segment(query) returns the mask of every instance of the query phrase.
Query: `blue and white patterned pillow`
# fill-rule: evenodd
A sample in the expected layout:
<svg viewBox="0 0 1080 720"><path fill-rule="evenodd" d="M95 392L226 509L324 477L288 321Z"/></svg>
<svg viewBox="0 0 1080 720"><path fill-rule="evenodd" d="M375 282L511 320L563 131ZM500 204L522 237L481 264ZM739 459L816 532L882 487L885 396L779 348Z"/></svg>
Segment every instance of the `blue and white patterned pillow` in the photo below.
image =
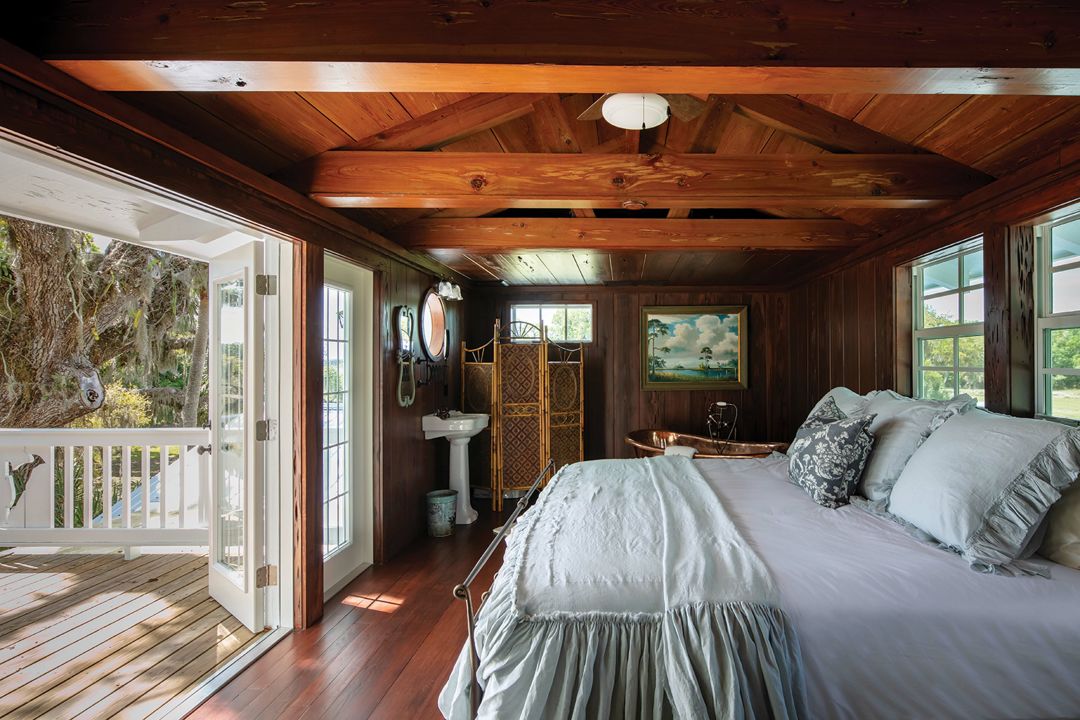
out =
<svg viewBox="0 0 1080 720"><path fill-rule="evenodd" d="M830 397L801 426L789 449L789 480L804 489L816 503L825 507L836 508L848 503L856 489L873 447L874 438L868 429L876 416L869 415L849 419Z"/></svg>

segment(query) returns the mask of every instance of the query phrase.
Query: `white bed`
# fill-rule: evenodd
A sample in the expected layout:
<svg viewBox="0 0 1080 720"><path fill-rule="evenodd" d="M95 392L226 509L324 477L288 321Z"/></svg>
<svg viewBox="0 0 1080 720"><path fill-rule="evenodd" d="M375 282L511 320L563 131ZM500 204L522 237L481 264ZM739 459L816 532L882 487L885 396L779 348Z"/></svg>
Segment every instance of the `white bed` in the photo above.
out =
<svg viewBox="0 0 1080 720"><path fill-rule="evenodd" d="M808 707L813 718L1080 718L1080 571L1051 563L1051 578L991 576L972 571L960 557L916 540L895 524L849 505L832 511L814 504L801 489L787 482L786 457L759 460L696 460L699 470L716 489L740 530L768 567L780 593L780 603L800 642Z"/></svg>

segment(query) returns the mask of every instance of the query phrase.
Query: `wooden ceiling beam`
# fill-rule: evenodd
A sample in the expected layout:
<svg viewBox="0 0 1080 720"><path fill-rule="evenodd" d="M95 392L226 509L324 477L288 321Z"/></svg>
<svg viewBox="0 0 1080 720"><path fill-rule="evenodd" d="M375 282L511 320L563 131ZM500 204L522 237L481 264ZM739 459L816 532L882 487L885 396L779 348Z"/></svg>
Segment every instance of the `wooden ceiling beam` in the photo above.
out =
<svg viewBox="0 0 1080 720"><path fill-rule="evenodd" d="M348 145L345 149L360 150L431 150L439 148L532 112L535 103L545 98L543 94L529 93L525 94L479 94L468 97L362 139Z"/></svg>
<svg viewBox="0 0 1080 720"><path fill-rule="evenodd" d="M1018 68L798 67L761 65L748 67L668 66L619 65L614 66L518 64L216 60L53 59L47 62L98 90L113 92L152 91L205 92L361 92L570 93L651 92L701 94L742 94L751 93L792 94L914 94L1080 96L1080 68Z"/></svg>
<svg viewBox="0 0 1080 720"><path fill-rule="evenodd" d="M629 201L661 208L692 207L719 208L788 207L929 207L954 199L992 180L987 176L934 155L748 155L676 154L654 155L628 154L454 153L331 151L304 162L284 178L291 186L330 207L494 207L619 208Z"/></svg>
<svg viewBox="0 0 1080 720"><path fill-rule="evenodd" d="M830 152L881 153L903 154L922 152L918 148L880 133L858 123L790 95L728 95L727 100L736 106L736 112L757 122L785 133Z"/></svg>
<svg viewBox="0 0 1080 720"><path fill-rule="evenodd" d="M873 234L841 220L743 220L673 219L549 218L478 218L474 219L423 219L398 227L393 234L395 240L411 250L451 250L471 252L502 252L508 249L533 251L560 250L652 251L697 250L749 251L766 250L788 251L841 249L855 247L871 239Z"/></svg>
<svg viewBox="0 0 1080 720"><path fill-rule="evenodd" d="M118 0L108 3L62 0L28 6L20 18L19 39L27 48L102 90L314 90L442 92L636 92L761 93L831 92L1076 94L1080 79L1080 44L1071 41L1080 22L1080 6L1068 0L948 0L868 3L785 0L780 9L769 3L684 4L626 0L613 12L610 3L576 0L432 3L428 0L376 0L360 3L232 3L221 0Z"/></svg>

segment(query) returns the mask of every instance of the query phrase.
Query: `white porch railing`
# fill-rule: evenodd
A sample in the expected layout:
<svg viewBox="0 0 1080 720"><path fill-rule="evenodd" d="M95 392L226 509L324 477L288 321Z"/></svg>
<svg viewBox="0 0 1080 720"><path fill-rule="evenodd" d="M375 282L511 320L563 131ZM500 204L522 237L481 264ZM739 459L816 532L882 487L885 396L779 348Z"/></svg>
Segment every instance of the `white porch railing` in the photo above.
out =
<svg viewBox="0 0 1080 720"><path fill-rule="evenodd" d="M0 547L43 545L124 545L208 545L209 455L198 451L209 446L210 430L186 428L151 428L143 429L0 429ZM32 470L20 496L13 471L33 459L36 454L44 463Z"/></svg>

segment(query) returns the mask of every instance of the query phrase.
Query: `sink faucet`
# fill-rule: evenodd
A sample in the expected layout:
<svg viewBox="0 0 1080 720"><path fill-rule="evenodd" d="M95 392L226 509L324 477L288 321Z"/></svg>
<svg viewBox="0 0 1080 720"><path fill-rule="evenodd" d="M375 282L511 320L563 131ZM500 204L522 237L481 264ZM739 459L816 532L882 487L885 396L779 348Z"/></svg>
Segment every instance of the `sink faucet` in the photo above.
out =
<svg viewBox="0 0 1080 720"><path fill-rule="evenodd" d="M439 408L435 410L435 415L444 421L450 417L450 410L445 408Z"/></svg>

